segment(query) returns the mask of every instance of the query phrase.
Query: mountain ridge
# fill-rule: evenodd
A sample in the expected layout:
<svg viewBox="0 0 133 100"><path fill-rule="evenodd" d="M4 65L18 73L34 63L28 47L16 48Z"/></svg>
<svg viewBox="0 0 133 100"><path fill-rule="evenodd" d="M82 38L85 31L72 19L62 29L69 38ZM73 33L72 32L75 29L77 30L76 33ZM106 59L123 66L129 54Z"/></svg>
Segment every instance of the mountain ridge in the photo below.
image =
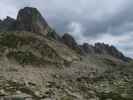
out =
<svg viewBox="0 0 133 100"><path fill-rule="evenodd" d="M0 30L10 31L11 30L28 31L30 32L39 33L45 36L48 35L50 36L50 30L52 32L52 30L38 10L36 8L26 7L24 8L19 10L16 20L12 18L8 17L2 21L1 22L2 24L0 26L5 26L6 28L4 29L0 28ZM68 33L64 34L61 38L55 31L51 34L51 38L53 35L53 38L59 40L63 40L60 42L62 42L68 46L73 49L75 49L79 52L84 55L90 53L91 55L93 51L93 54L108 54L112 56L116 57L125 61L130 61L130 58L126 57L119 51L113 46L110 46L106 44L102 43L97 43L93 46L89 44L85 43L84 44L79 46L76 42L74 38ZM86 50L84 49L88 49L88 51ZM48 33L49 30L49 34Z"/></svg>
<svg viewBox="0 0 133 100"><path fill-rule="evenodd" d="M19 12L25 12L23 13L18 13L18 17L17 19L13 19L9 17L2 21L0 21L0 99L7 100L133 100L133 79L133 63L132 59L126 57L119 51L113 46L108 45L103 43L98 43L93 46L87 43L85 43L82 45L77 44L75 40L70 34L66 33L61 37L46 23L44 18L43 22L41 22L42 16L36 8L27 7L20 10ZM40 14L38 16L34 16L34 11ZM19 23L18 25L18 20L19 19Z"/></svg>

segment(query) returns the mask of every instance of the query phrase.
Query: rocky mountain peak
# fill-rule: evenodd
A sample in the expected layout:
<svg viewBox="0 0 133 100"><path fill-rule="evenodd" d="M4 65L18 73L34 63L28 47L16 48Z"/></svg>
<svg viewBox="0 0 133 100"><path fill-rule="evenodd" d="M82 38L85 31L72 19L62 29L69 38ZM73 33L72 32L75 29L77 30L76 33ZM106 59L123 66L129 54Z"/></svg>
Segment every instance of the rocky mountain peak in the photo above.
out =
<svg viewBox="0 0 133 100"><path fill-rule="evenodd" d="M97 43L96 42L95 47L96 52L103 54L110 54L116 56L122 56L123 54L118 51L113 45L103 44L105 43Z"/></svg>
<svg viewBox="0 0 133 100"><path fill-rule="evenodd" d="M95 53L95 47L94 47L91 45L87 43L84 43L82 46L82 47L86 54L87 53L92 53L90 54Z"/></svg>
<svg viewBox="0 0 133 100"><path fill-rule="evenodd" d="M69 33L65 33L62 38L62 41L68 46L73 49L77 48L78 45L75 40Z"/></svg>
<svg viewBox="0 0 133 100"><path fill-rule="evenodd" d="M131 60L130 58L126 57L118 50L114 46L103 43L95 43L95 45L93 45L86 43L81 44L83 45L78 45L74 38L68 33L65 33L62 38L63 43L65 44L72 49L76 51L76 52L81 54L82 55L86 56L90 54L93 55L98 55L96 54L101 55L109 55L116 58L127 62Z"/></svg>
<svg viewBox="0 0 133 100"><path fill-rule="evenodd" d="M17 17L17 28L18 30L22 30L38 33L43 33L41 34L46 35L47 34L46 29L48 28L48 24L47 23L43 17L40 13L36 8L28 7L24 7L26 8L21 9L18 14Z"/></svg>

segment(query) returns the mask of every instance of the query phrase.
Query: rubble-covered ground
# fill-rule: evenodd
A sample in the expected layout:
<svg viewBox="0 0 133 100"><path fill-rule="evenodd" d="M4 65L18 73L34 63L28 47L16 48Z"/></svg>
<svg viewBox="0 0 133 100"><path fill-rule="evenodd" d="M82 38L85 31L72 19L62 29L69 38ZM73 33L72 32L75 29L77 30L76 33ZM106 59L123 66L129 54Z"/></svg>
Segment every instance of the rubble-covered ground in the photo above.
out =
<svg viewBox="0 0 133 100"><path fill-rule="evenodd" d="M0 93L1 99L4 98L4 100L133 100L133 66L132 62L128 63L110 56L104 55L94 55L82 56L78 54L74 51L63 44L55 40L49 39L45 37L37 36L33 33L27 32L4 32L0 34Z"/></svg>

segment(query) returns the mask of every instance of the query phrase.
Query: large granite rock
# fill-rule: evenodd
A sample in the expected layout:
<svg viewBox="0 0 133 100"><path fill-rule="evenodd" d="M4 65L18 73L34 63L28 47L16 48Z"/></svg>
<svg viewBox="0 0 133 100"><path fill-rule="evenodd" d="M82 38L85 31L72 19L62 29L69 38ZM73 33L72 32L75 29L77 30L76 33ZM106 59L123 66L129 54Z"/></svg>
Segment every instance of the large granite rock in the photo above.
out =
<svg viewBox="0 0 133 100"><path fill-rule="evenodd" d="M47 33L47 30L49 26L48 25L47 23L40 13L36 8L26 7L22 9L21 9L18 14L17 19L17 29L19 30L23 30L32 32L36 33L40 33L44 35L48 34Z"/></svg>

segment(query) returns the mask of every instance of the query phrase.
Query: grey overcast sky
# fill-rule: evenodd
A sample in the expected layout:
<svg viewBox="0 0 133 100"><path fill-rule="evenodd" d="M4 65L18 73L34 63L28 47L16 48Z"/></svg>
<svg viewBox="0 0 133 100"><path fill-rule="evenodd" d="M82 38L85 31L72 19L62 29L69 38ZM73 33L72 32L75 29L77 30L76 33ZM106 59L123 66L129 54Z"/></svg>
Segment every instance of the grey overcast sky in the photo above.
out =
<svg viewBox="0 0 133 100"><path fill-rule="evenodd" d="M2 19L6 17L6 16L10 16L14 18L16 18L18 10L26 6L34 7L38 8L51 27L52 27L58 32L59 32L61 36L64 32L69 32L73 36L74 36L78 43L88 42L89 43L93 44L96 42L102 42L114 45L126 55L132 57L133 57L133 9L132 11L133 4L133 0L1 0L0 3L0 18Z"/></svg>

